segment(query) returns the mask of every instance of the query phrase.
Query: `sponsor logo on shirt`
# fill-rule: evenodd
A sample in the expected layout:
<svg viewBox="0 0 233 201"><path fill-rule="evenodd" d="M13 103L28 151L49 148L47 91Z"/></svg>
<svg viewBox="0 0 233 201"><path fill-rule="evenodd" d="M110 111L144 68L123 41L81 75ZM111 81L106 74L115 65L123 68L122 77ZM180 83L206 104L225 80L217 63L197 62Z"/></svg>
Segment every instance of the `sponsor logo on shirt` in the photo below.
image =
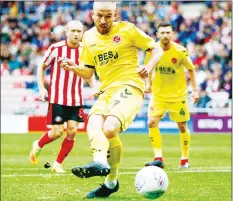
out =
<svg viewBox="0 0 233 201"><path fill-rule="evenodd" d="M114 60L118 59L118 52L114 53L112 51L108 51L110 52L107 52L100 54L96 57L94 59L97 64L97 59L98 57L99 65L102 66L108 64L109 62L113 62Z"/></svg>
<svg viewBox="0 0 233 201"><path fill-rule="evenodd" d="M156 67L155 70L156 72L160 72L162 74L175 74L176 73L174 69L171 67L164 67L160 66L162 67Z"/></svg>

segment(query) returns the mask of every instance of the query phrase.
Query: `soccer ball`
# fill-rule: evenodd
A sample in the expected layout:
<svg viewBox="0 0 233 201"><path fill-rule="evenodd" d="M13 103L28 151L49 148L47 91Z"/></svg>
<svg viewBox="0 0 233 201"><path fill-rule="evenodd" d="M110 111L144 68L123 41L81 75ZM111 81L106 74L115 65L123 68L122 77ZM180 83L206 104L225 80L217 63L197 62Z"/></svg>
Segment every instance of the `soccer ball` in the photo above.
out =
<svg viewBox="0 0 233 201"><path fill-rule="evenodd" d="M137 192L141 195L146 198L152 199L156 199L162 196L166 191L168 187L168 178L166 172L162 169L158 167L154 166L148 166L143 168L136 174L135 181L135 185Z"/></svg>

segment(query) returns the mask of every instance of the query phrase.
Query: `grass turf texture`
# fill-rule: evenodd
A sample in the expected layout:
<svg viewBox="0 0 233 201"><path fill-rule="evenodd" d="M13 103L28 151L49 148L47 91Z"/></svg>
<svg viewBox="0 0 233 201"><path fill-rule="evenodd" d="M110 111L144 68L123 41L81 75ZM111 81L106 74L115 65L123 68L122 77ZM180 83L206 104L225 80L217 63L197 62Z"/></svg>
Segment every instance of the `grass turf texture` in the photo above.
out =
<svg viewBox="0 0 233 201"><path fill-rule="evenodd" d="M75 201L82 200L85 194L96 187L103 182L104 178L98 177L83 179L78 178L71 174L71 167L84 164L93 159L90 150L88 140L86 135L76 135L76 143L72 151L65 161L63 166L68 173L61 175L51 173L49 169L44 169L44 164L48 161L52 164L56 157L61 145L62 138L46 146L45 146L40 156L40 161L38 165L31 165L29 161L29 154L34 140L38 139L42 135L34 134L26 135L1 135L1 201L41 201L45 200L68 201ZM163 135L163 145L165 165L165 170L168 174L169 182L168 190L158 201L231 201L231 134L225 134L216 135L212 134L194 134L192 137L190 159L191 168L184 170L177 169L180 158L180 144L178 135ZM134 180L136 172L147 162L153 160L153 152L149 140L148 135L141 135L125 134L120 136L124 147L124 152L119 175L120 187L118 192L105 199L94 199L96 200L113 201L117 200L124 201L130 201L147 200L136 193L134 185Z"/></svg>

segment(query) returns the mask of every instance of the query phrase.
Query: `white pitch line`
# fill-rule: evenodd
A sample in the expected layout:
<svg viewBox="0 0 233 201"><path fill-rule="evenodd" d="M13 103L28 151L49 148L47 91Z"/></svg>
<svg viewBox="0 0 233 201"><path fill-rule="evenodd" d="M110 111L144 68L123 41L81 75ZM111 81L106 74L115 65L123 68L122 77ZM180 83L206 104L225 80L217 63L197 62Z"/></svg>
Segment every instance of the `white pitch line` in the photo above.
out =
<svg viewBox="0 0 233 201"><path fill-rule="evenodd" d="M39 177L50 178L54 176L73 176L73 174L3 174L0 176L5 177ZM230 169L208 170L209 169L203 170L194 170L190 169L188 170L184 169L186 170L181 171L183 170L169 171L165 171L169 174L170 173L176 173L180 174L187 173L216 173L223 172L227 173L232 171ZM134 175L138 172L119 172L120 175Z"/></svg>
<svg viewBox="0 0 233 201"><path fill-rule="evenodd" d="M169 171L166 171L166 173L176 173L180 174L187 173L215 173L223 172L227 173L225 172L230 172L232 171L228 169L216 170L188 170L184 169L186 170ZM135 174L138 172L122 172L120 173L118 174L128 175Z"/></svg>
<svg viewBox="0 0 233 201"><path fill-rule="evenodd" d="M232 169L232 167L230 166L222 166L208 167L201 167L193 166L189 169L195 169L195 170L199 169L197 170L202 169L209 169L213 170L218 169ZM127 169L125 170L129 169L130 171L130 169L134 170L135 168L135 170L143 168L141 167L125 167L127 168L122 167L121 169ZM177 168L168 168L168 170L177 170ZM165 169L166 171L166 168Z"/></svg>
<svg viewBox="0 0 233 201"><path fill-rule="evenodd" d="M53 199L53 200L57 197L38 197L38 199L43 200L49 199Z"/></svg>
<svg viewBox="0 0 233 201"><path fill-rule="evenodd" d="M192 167L189 169L196 170L210 170L227 169L231 170L232 169L231 166L217 166L215 167ZM44 168L42 167L38 168L1 168L2 171L16 171L14 170L21 171L26 171L37 170L35 171L40 170L44 170ZM143 167L123 167L121 168L119 169L121 170L139 170ZM177 168L170 168L167 170L166 169L165 167L165 171L175 170L177 170ZM64 170L69 170L72 168L64 168Z"/></svg>

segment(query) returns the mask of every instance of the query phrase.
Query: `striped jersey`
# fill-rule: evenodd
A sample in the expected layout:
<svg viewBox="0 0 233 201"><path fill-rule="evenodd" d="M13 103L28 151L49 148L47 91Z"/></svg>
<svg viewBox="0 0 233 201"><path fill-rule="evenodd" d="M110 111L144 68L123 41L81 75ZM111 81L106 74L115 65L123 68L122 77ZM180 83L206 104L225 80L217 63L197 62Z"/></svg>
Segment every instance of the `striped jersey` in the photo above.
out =
<svg viewBox="0 0 233 201"><path fill-rule="evenodd" d="M79 56L82 50L82 46L81 42L77 48L73 48L69 47L66 40L64 40L51 45L47 51L43 59L43 63L47 65L51 68L50 75L50 84L48 92L48 102L66 106L82 106L83 103L82 96L83 81L81 77L77 76L74 72L70 71L63 70L60 66L60 62L58 62L58 57L65 57L73 60L77 64L79 64Z"/></svg>

